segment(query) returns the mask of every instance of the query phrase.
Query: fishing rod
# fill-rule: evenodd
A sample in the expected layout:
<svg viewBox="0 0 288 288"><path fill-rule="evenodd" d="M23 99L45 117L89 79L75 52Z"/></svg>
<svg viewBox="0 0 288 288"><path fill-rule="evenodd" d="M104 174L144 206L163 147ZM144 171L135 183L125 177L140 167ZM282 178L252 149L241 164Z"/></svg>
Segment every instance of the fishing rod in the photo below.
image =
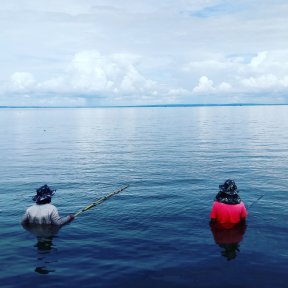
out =
<svg viewBox="0 0 288 288"><path fill-rule="evenodd" d="M261 195L254 201L248 206L248 210L249 209L257 202L265 195L263 194Z"/></svg>
<svg viewBox="0 0 288 288"><path fill-rule="evenodd" d="M74 217L76 217L86 211L92 208L97 205L101 204L102 202L115 195L119 193L129 187L128 183L127 185L124 186L100 198L94 202L85 207L74 214Z"/></svg>

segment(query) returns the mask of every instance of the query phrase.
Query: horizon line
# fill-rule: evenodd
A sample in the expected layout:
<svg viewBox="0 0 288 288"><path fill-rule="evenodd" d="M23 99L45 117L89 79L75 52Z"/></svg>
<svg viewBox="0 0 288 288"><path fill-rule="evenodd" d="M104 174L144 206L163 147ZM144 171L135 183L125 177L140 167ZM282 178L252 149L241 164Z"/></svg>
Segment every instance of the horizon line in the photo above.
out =
<svg viewBox="0 0 288 288"><path fill-rule="evenodd" d="M34 109L41 108L147 108L168 107L166 108L173 107L215 107L220 106L218 107L225 106L284 106L288 105L288 103L280 103L282 104L276 103L228 103L224 104L153 104L131 105L110 105L88 106L68 106L62 105L64 106L56 105L58 106L44 105L29 105L0 105L0 109L19 108L36 108Z"/></svg>

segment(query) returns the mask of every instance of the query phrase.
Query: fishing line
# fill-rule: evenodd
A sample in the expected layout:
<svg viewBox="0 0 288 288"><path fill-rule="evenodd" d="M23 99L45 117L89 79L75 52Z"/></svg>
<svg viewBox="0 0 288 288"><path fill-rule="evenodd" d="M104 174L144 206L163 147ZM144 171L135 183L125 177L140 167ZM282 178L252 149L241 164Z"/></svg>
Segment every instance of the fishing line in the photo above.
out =
<svg viewBox="0 0 288 288"><path fill-rule="evenodd" d="M248 206L248 210L249 209L256 203L265 195L263 194L261 195Z"/></svg>

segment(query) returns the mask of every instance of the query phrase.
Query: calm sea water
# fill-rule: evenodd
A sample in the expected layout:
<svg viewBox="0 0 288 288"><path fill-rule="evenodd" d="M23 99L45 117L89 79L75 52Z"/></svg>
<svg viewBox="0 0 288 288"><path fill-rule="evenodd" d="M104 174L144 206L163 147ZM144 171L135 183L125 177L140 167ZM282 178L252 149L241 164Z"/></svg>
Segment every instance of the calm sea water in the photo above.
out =
<svg viewBox="0 0 288 288"><path fill-rule="evenodd" d="M1 192L0 205L0 283L1 287L197 287L287 287L288 185L288 106L241 106L235 107L122 108L92 109L0 109L0 188ZM53 200L62 216L75 212L104 195L127 183L129 188L98 206L84 213L50 237L43 238L23 229L19 222L37 188L46 183L57 190ZM235 179L242 198L249 210L247 228L238 235L237 244L227 244L229 235L214 235L208 224L210 210L219 185L227 178Z"/></svg>

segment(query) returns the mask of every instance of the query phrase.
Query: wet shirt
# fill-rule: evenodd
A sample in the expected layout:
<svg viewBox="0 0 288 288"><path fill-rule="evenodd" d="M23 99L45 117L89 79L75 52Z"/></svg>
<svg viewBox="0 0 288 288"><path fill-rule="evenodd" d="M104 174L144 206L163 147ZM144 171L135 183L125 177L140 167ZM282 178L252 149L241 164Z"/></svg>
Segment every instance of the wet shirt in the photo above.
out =
<svg viewBox="0 0 288 288"><path fill-rule="evenodd" d="M35 204L27 209L22 219L22 224L46 224L59 225L63 225L70 221L70 216L67 216L62 218L60 217L57 209L54 205L50 204Z"/></svg>
<svg viewBox="0 0 288 288"><path fill-rule="evenodd" d="M246 218L248 214L244 204L245 203L241 202L239 204L229 205L231 204L226 204L216 201L214 201L212 209L210 216L211 219L216 219L217 223L221 224L222 226L226 228L230 228L234 226L236 224L241 222L241 220Z"/></svg>

